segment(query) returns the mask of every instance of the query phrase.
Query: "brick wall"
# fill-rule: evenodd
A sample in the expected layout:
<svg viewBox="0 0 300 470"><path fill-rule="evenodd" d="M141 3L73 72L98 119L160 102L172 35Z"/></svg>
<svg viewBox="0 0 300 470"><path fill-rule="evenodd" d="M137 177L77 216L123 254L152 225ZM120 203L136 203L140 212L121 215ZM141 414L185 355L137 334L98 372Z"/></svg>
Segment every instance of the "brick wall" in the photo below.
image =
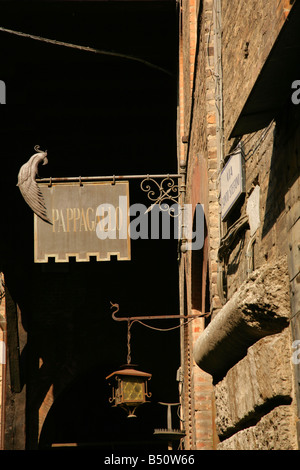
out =
<svg viewBox="0 0 300 470"><path fill-rule="evenodd" d="M181 162L187 162L186 202L195 208L198 203L203 204L207 228L207 235L203 251L199 259L196 253L188 252L182 255L180 264L181 296L185 296L185 312L204 313L207 309L213 311L221 306L217 289L217 242L219 230L217 186L216 106L214 98L215 80L213 70L214 65L213 46L213 2L210 0L196 3L182 1L182 18L180 74L179 115L180 143L184 136L186 143L181 145ZM208 450L216 447L213 416L214 410L212 378L196 365L191 354L184 354L185 377L183 406L185 427L187 434L184 448ZM201 318L190 323L185 334L189 339L182 344L192 352L194 342L205 326L205 320ZM193 278L195 287L191 288ZM206 283L210 287L206 291Z"/></svg>

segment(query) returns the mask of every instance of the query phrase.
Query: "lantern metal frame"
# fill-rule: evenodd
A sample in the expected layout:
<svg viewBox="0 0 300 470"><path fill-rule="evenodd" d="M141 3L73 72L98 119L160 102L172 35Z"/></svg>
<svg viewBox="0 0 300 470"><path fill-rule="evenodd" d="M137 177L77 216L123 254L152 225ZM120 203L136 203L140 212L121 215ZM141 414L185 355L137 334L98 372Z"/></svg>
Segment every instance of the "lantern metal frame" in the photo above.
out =
<svg viewBox="0 0 300 470"><path fill-rule="evenodd" d="M125 364L121 369L110 374L106 379L112 387L112 395L108 401L114 405L111 406L123 408L128 413L128 417L136 417L135 412L138 407L143 404L149 402L146 398L151 398L152 394L148 390L148 382L151 378L153 374L137 370L136 365L129 364ZM128 384L132 384L134 388L128 386ZM136 390L138 386L140 390ZM114 378L114 384L112 382Z"/></svg>
<svg viewBox="0 0 300 470"><path fill-rule="evenodd" d="M131 348L130 344L131 334L131 328L134 323L143 320L155 320L162 319L166 320L173 319L182 319L187 320L209 315L207 314L209 313L188 315L160 315L131 317L116 317L116 314L119 310L119 304L115 304L111 302L111 306L114 310L111 317L116 321L126 321L128 329L127 332L127 347L128 351L127 356L127 363L121 369L114 372L105 378L107 379L112 387L112 395L109 399L109 402L115 407L119 407L124 409L128 412L128 417L136 417L135 412L138 406L149 401L146 399L151 397L151 393L149 393L147 385L152 376L152 374L140 371L137 370L137 366L131 364ZM124 392L124 383L133 382L135 377L136 383L142 384L141 395L141 399L126 399ZM111 382L115 379L114 383Z"/></svg>

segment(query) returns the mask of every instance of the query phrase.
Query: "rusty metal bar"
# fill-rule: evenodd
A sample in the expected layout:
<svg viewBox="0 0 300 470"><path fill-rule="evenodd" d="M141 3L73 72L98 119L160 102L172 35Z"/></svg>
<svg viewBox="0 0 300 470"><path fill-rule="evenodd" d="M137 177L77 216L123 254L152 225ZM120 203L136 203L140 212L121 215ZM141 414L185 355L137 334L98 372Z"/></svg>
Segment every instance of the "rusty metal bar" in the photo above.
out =
<svg viewBox="0 0 300 470"><path fill-rule="evenodd" d="M82 182L97 181L112 181L112 182L120 180L138 179L142 179L153 178L151 179L160 178L181 178L184 176L181 174L176 174L160 174L128 175L122 175L100 176L94 176L86 177L88 176L68 177L58 177L42 178L36 179L37 183L47 183L51 184L54 183L75 182L84 183Z"/></svg>
<svg viewBox="0 0 300 470"><path fill-rule="evenodd" d="M113 304L111 301L111 308L115 308L116 309L112 314L112 318L116 321L121 321L132 322L142 320L156 320L183 319L187 319L203 317L211 313L208 312L199 314L181 315L158 315L127 317L117 317L115 316L116 314L119 310L119 304Z"/></svg>

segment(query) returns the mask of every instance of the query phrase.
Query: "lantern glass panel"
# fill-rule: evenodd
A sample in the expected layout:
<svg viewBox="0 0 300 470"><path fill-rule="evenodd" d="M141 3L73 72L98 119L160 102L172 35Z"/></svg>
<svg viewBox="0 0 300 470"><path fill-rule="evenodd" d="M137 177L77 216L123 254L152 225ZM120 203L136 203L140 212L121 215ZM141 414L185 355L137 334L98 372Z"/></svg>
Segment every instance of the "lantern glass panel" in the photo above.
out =
<svg viewBox="0 0 300 470"><path fill-rule="evenodd" d="M128 403L143 402L145 401L144 390L144 382L140 380L135 377L124 377L122 381L122 389L123 401Z"/></svg>

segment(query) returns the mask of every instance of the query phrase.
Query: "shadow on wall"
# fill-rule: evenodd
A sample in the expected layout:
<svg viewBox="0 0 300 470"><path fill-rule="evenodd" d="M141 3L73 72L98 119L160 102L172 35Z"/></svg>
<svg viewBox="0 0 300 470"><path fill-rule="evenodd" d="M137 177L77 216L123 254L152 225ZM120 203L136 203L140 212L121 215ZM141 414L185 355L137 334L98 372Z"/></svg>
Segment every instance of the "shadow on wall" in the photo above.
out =
<svg viewBox="0 0 300 470"><path fill-rule="evenodd" d="M267 193L263 226L262 231L262 239L266 236L274 225L281 213L285 210L286 206L285 195L299 176L300 166L300 160L299 156L300 148L300 132L299 127L300 109L293 105L289 105L277 120L274 132L274 140L273 151L271 161Z"/></svg>

